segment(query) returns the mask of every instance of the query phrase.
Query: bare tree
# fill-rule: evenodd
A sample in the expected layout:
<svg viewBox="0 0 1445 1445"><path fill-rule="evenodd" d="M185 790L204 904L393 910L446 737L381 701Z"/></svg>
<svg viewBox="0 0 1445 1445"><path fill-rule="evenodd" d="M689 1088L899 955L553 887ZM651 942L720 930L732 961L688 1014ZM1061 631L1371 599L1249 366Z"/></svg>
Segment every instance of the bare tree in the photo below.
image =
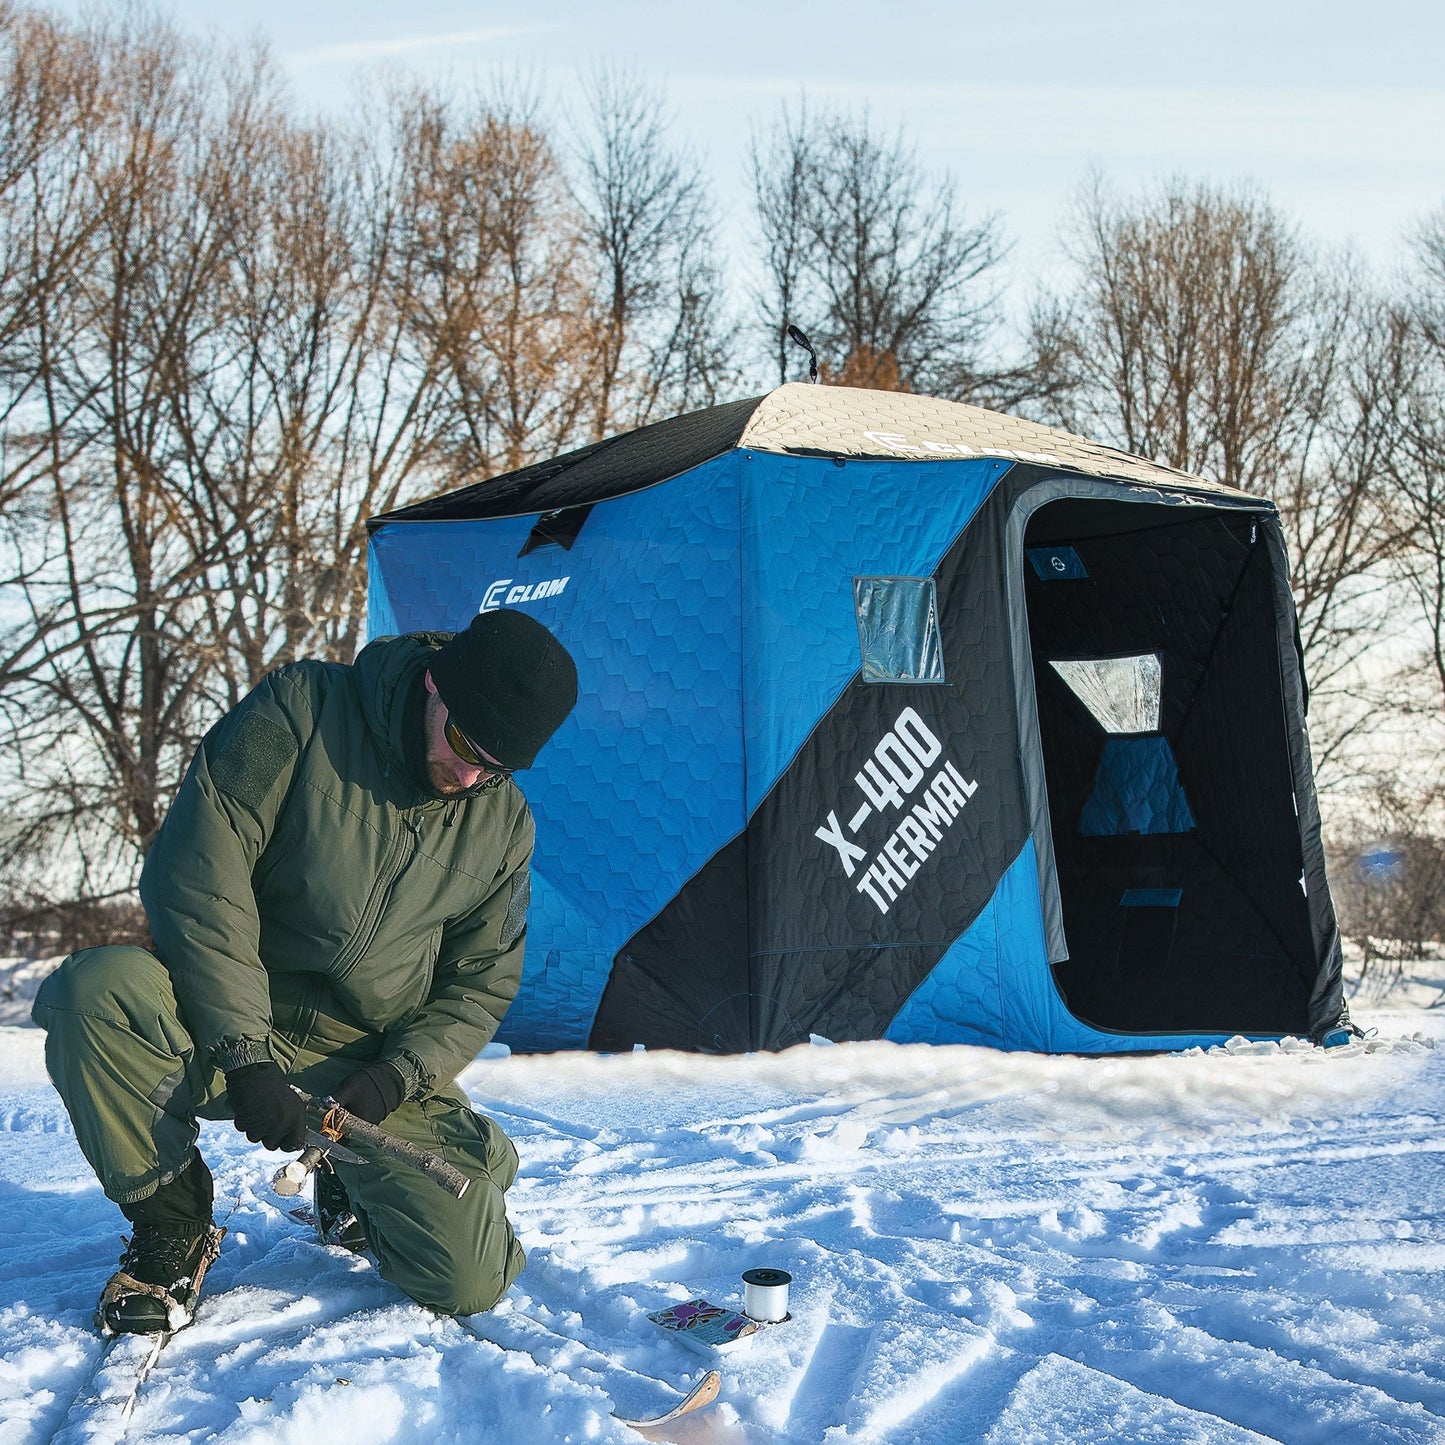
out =
<svg viewBox="0 0 1445 1445"><path fill-rule="evenodd" d="M9 861L64 857L84 894L125 881L154 835L185 760L205 726L269 667L303 653L352 656L363 618L365 517L432 482L439 402L433 353L414 353L406 270L388 236L398 208L351 148L289 123L264 54L210 53L158 22L127 19L85 32L98 102L65 141L86 216L85 246L45 273L13 364L24 369L6 438L19 496L4 518L13 608L0 626L0 718L14 765ZM35 229L51 226L55 187L34 195Z"/></svg>
<svg viewBox="0 0 1445 1445"><path fill-rule="evenodd" d="M269 668L303 655L350 659L364 626L366 518L434 485L442 431L438 344L416 327L426 264L414 241L429 179L417 169L416 108L395 97L378 107L385 125L365 140L323 127L298 127L282 115L268 128L244 202L230 219L230 248L215 343L199 364L192 394L187 457L204 493L229 509L242 544L227 551L211 625L230 642L218 703L230 703Z"/></svg>
<svg viewBox="0 0 1445 1445"><path fill-rule="evenodd" d="M1249 489L1271 480L1313 383L1313 347L1304 347L1316 300L1301 243L1282 217L1259 194L1174 182L1134 202L1118 199L1095 177L1081 197L1066 243L1077 281L1067 301L1047 295L1035 310L1034 347L1043 369L1055 378L1054 410L1061 421L1083 432L1108 436L1129 451Z"/></svg>
<svg viewBox="0 0 1445 1445"><path fill-rule="evenodd" d="M855 116L833 113L811 120L804 104L795 117L785 108L765 141L754 138L751 154L753 188L766 280L760 296L764 330L776 346L780 381L787 378L788 359L781 331L789 323L801 324L816 344L832 379L846 384L913 390L960 399L975 395L991 381L982 350L995 319L996 296L986 277L1002 256L1001 230L996 216L971 223L962 211L951 179L927 177L901 134L889 140L876 133L866 113Z"/></svg>
<svg viewBox="0 0 1445 1445"><path fill-rule="evenodd" d="M699 166L668 141L666 108L661 94L623 71L597 71L585 87L589 114L581 146L577 192L597 269L602 331L593 413L593 435L598 438L621 426L633 426L715 401L722 387L736 377L735 330L724 315L722 279L712 246L716 226Z"/></svg>
<svg viewBox="0 0 1445 1445"><path fill-rule="evenodd" d="M476 103L469 110L415 88L398 88L375 98L383 124L354 135L278 123L254 169L255 185L232 222L232 254L219 343L202 366L187 461L204 475L204 491L245 520L244 546L228 553L212 626L232 643L225 678L229 695L269 667L303 654L348 659L359 645L365 616L366 520L413 496L517 466L579 439L594 380L596 330L579 221L545 138L531 121Z"/></svg>
<svg viewBox="0 0 1445 1445"><path fill-rule="evenodd" d="M765 279L752 298L762 321L761 332L774 351L779 384L789 380L790 358L786 327L801 320L814 324L803 304L805 269L809 253L808 234L809 203L815 178L806 100L802 100L796 125L786 112L764 142L754 133L750 148L750 167Z"/></svg>
<svg viewBox="0 0 1445 1445"><path fill-rule="evenodd" d="M716 380L714 297L675 282L704 275L701 209L623 256L622 329L605 304L594 229L575 198L535 111L504 96L462 103L403 86L372 96L363 126L299 124L290 113L265 51L213 51L136 12L78 27L15 12L0 3L0 582L0 773L5 887L33 913L61 891L93 899L127 889L199 733L270 668L300 656L353 657L365 626L366 519L411 498L551 454L610 424L693 398ZM663 154L643 100L619 91L613 138L639 140L644 171ZM622 168L619 197L640 174Z"/></svg>
<svg viewBox="0 0 1445 1445"><path fill-rule="evenodd" d="M1416 267L1410 295L1396 316L1397 352L1406 358L1397 368L1392 394L1397 400L1399 443L1392 457L1398 502L1410 522L1410 546L1400 558L1400 577L1423 618L1423 672L1429 680L1427 714L1437 725L1445 704L1445 212L1438 213L1420 228L1412 246Z"/></svg>
<svg viewBox="0 0 1445 1445"><path fill-rule="evenodd" d="M348 181L349 149L324 129L298 129L274 111L256 119L245 176L233 179L221 204L226 245L202 332L192 337L192 364L169 392L178 444L177 468L196 502L189 544L197 556L209 556L205 633L217 640L208 691L218 706L234 701L267 668L314 650L330 654L340 604L331 517L346 480L337 473L337 436L351 402L350 390L364 347L365 304L358 305L357 262L360 199Z"/></svg>
<svg viewBox="0 0 1445 1445"><path fill-rule="evenodd" d="M1316 752L1328 786L1351 743L1376 716L1361 663L1387 630L1389 570L1406 530L1393 503L1387 459L1393 443L1394 343L1387 309L1372 300L1367 280L1347 261L1314 256L1273 206L1256 191L1172 182L1132 202L1120 200L1095 179L1083 194L1069 238L1076 281L1071 293L1043 296L1033 311L1031 344L1044 418L1176 467L1265 495L1278 505L1286 534L1307 669L1317 704Z"/></svg>
<svg viewBox="0 0 1445 1445"><path fill-rule="evenodd" d="M570 194L555 153L538 118L534 99L501 94L465 109L428 101L418 164L431 183L419 212L417 236L424 277L414 324L437 348L445 397L443 435L449 466L456 476L479 479L555 452L582 438L597 387L604 336L581 213Z"/></svg>
<svg viewBox="0 0 1445 1445"><path fill-rule="evenodd" d="M209 113L210 59L158 24L132 29L124 23L87 35L97 104L66 144L80 150L79 181L64 197L37 195L35 207L83 205L89 217L63 266L43 272L24 348L29 370L12 420L45 440L17 475L25 502L8 517L14 624L5 628L0 681L8 753L17 760L23 803L11 811L16 860L60 838L90 890L117 861L116 841L144 848L158 827L179 763L195 734L197 689L210 661L210 640L196 626L214 552L194 550L194 497L177 471L172 393L192 362L195 338L205 335L227 239L219 204L244 164L265 85L259 68L233 82L217 115Z"/></svg>
<svg viewBox="0 0 1445 1445"><path fill-rule="evenodd" d="M99 69L88 40L39 12L19 11L7 3L0 7L0 427L0 513L23 501L26 476L48 447L43 432L30 425L24 410L33 400L39 370L35 348L42 305L64 289L101 218L87 183L84 152L76 137L89 133L98 121Z"/></svg>

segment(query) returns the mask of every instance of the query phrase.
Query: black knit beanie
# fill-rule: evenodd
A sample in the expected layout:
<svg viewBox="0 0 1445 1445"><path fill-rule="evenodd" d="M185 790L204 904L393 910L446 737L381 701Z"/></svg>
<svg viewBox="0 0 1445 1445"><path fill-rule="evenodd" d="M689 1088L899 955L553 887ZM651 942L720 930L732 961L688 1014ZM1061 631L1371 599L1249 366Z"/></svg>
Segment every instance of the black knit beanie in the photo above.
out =
<svg viewBox="0 0 1445 1445"><path fill-rule="evenodd" d="M466 737L507 769L525 769L575 706L578 692L576 667L565 647L546 627L529 615L513 610L492 610L478 614L464 631L458 632L435 653L428 665L439 696Z"/></svg>

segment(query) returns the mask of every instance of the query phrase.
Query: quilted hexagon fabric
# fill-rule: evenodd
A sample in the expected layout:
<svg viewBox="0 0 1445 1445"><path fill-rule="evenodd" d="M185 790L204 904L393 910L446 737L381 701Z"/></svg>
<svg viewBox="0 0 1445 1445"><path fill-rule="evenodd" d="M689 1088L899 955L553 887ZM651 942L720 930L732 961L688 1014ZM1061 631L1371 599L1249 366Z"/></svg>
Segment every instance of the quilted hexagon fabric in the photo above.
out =
<svg viewBox="0 0 1445 1445"><path fill-rule="evenodd" d="M747 799L749 814L777 781L815 725L862 669L852 580L859 576L929 577L1009 466L1003 460L936 462L909 469L906 487L892 474L896 463L742 454Z"/></svg>
<svg viewBox="0 0 1445 1445"><path fill-rule="evenodd" d="M1167 739L1159 735L1105 738L1092 792L1082 811L1079 826L1085 836L1109 836L1123 834L1183 833L1197 826L1179 777L1177 762Z"/></svg>
<svg viewBox="0 0 1445 1445"><path fill-rule="evenodd" d="M380 526L372 537L373 630L460 629L481 605L514 598L562 637L579 664L580 705L548 747L543 766L520 778L536 818L538 837L525 978L498 1039L531 1050L582 1045L620 943L647 922L733 837L861 667L852 578L859 575L930 575L1010 465L1001 459L927 463L909 470L910 488L898 488L888 462L827 460L735 451L658 486L596 503L574 545L524 552L534 517L489 518L483 523L417 520Z"/></svg>
<svg viewBox="0 0 1445 1445"><path fill-rule="evenodd" d="M579 670L579 706L548 745L540 766L518 777L536 819L535 882L523 986L498 1039L528 1048L582 1046L617 943L655 914L703 862L744 826L742 744L739 722L741 663L738 454L732 452L663 486L598 505L572 550L549 546L521 556L535 517L495 519L482 524L420 521L385 525L373 535L373 566L391 623L400 631L461 628L486 600L533 594L514 603L551 627L573 654Z"/></svg>
<svg viewBox="0 0 1445 1445"><path fill-rule="evenodd" d="M793 383L781 386L759 400L740 438L741 447L782 452L922 460L991 457L1188 491L1237 495L1232 489L1058 429L965 404L909 394Z"/></svg>

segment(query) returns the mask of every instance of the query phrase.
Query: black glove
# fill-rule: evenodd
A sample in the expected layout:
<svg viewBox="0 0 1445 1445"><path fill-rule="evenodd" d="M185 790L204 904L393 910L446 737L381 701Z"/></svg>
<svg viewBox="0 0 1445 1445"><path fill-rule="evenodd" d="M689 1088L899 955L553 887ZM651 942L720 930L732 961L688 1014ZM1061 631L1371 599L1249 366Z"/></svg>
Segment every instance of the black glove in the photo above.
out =
<svg viewBox="0 0 1445 1445"><path fill-rule="evenodd" d="M404 1101L406 1082L400 1071L393 1064L383 1061L358 1070L347 1077L335 1090L332 1096L336 1102L356 1117L377 1126Z"/></svg>
<svg viewBox="0 0 1445 1445"><path fill-rule="evenodd" d="M227 1091L235 1125L250 1141L262 1144L269 1149L295 1153L304 1147L306 1123L305 1105L299 1094L291 1088L278 1065L270 1061L261 1061L226 1072Z"/></svg>

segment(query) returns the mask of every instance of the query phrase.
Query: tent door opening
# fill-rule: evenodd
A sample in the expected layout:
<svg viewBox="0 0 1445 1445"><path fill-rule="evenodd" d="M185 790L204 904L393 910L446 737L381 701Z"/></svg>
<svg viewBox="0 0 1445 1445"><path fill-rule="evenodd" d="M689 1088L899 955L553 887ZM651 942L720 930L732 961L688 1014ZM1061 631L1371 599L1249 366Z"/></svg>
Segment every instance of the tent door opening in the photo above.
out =
<svg viewBox="0 0 1445 1445"><path fill-rule="evenodd" d="M1054 966L1054 978L1073 1015L1101 1029L1135 1032L1286 1032L1304 1028L1315 961L1301 876L1303 868L1281 691L1275 578L1261 536L1271 517L1247 509L1072 498L1045 504L1031 517L1025 533L1024 584L1045 780L1068 959Z"/></svg>

